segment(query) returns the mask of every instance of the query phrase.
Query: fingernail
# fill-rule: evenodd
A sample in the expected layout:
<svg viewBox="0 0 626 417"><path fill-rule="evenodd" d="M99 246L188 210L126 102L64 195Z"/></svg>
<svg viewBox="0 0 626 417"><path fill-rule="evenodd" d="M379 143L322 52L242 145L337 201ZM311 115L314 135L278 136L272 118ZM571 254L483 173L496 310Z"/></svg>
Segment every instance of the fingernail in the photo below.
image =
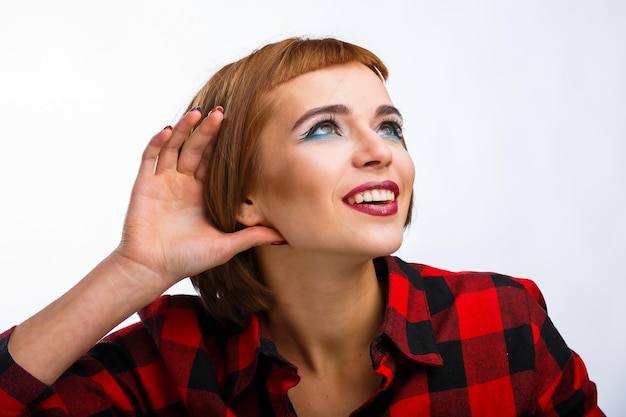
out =
<svg viewBox="0 0 626 417"><path fill-rule="evenodd" d="M215 106L207 115L207 117L213 113L214 112L219 112L223 114L224 110L222 106Z"/></svg>
<svg viewBox="0 0 626 417"><path fill-rule="evenodd" d="M284 241L279 241L271 242L271 245L277 246L284 245L288 244L288 242L283 240Z"/></svg>
<svg viewBox="0 0 626 417"><path fill-rule="evenodd" d="M199 111L202 112L201 106L196 106L191 109L190 109L188 113L195 111Z"/></svg>
<svg viewBox="0 0 626 417"><path fill-rule="evenodd" d="M174 128L170 125L168 125L164 127L163 130L171 130Z"/></svg>

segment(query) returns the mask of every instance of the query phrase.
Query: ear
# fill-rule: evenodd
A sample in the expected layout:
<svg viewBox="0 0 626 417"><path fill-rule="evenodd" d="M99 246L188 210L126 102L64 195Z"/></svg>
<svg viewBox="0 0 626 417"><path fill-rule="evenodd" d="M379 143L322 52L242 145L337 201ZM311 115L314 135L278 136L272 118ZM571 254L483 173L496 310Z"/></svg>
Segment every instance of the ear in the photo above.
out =
<svg viewBox="0 0 626 417"><path fill-rule="evenodd" d="M264 220L264 216L263 216L259 206L250 198L246 198L242 203L240 203L237 215L237 222L245 226L251 226L262 225Z"/></svg>

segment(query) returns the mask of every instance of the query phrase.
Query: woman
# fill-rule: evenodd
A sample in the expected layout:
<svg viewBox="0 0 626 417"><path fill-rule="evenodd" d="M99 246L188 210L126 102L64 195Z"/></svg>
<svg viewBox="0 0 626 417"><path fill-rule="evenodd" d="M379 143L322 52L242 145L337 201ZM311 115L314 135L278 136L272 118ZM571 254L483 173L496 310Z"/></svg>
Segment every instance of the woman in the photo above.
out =
<svg viewBox="0 0 626 417"><path fill-rule="evenodd" d="M568 349L548 319L540 293L532 282L491 274L447 272L389 257L399 246L410 217L414 169L402 136L402 117L385 91L386 67L371 51L333 39L313 40L290 39L267 46L215 74L193 100L185 117L154 136L145 150L132 195L120 245L69 292L30 319L5 333L0 343L0 394L2 415L181 415L248 416L287 415L314 416L343 415L385 416L510 415L603 415L596 405L595 385L589 381L582 361ZM157 297L173 284L190 275L201 296ZM141 322L96 342L129 315L140 309Z"/></svg>

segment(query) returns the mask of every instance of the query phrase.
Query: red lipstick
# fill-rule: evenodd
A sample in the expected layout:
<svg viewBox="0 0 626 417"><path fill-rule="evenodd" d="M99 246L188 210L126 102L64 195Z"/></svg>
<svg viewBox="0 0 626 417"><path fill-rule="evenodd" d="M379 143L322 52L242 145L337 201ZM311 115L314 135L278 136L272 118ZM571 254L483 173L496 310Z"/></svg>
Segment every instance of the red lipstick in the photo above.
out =
<svg viewBox="0 0 626 417"><path fill-rule="evenodd" d="M346 194L343 198L344 203L349 207L357 211L367 214L377 216L389 216L397 214L398 208L397 198L399 195L399 187L395 182L388 180L384 181L373 181L362 184L356 187ZM372 190L382 190L392 192L394 196L393 200L384 202L371 202L351 203L355 195L367 192Z"/></svg>

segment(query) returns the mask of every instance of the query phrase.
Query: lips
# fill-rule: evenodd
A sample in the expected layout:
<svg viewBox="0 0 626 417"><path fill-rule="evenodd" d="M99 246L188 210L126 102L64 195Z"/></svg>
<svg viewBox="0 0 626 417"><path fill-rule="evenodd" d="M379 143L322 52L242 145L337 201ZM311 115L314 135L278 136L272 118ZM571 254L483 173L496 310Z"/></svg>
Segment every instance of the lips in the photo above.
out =
<svg viewBox="0 0 626 417"><path fill-rule="evenodd" d="M397 214L398 206L396 199L399 194L399 187L394 181L381 181L379 182L370 182L359 185L346 194L343 198L344 203L353 209L364 213L376 216L387 216Z"/></svg>

